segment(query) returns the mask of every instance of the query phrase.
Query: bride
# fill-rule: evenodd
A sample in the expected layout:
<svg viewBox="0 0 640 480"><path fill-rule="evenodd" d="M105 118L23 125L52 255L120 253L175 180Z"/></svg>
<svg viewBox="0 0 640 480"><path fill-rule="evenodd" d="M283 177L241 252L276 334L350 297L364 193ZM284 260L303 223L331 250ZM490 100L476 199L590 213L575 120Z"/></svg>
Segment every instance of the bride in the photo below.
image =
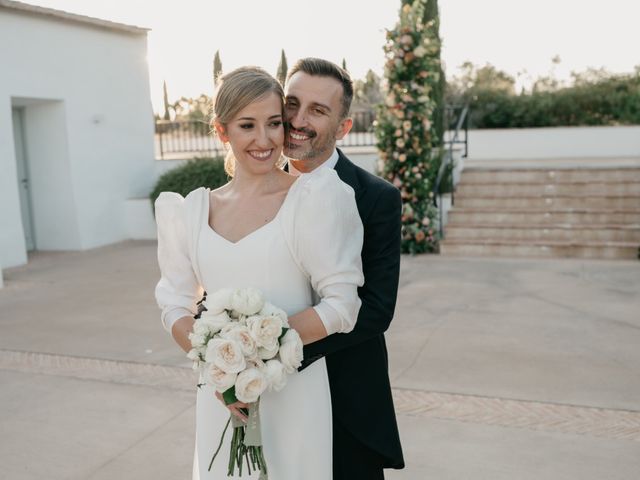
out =
<svg viewBox="0 0 640 480"><path fill-rule="evenodd" d="M282 152L284 140L283 91L278 81L258 67L242 67L222 77L214 101L213 125L219 138L231 148L224 165L233 180L216 190L200 187L184 197L172 192L162 192L155 204L158 233L158 259L161 275L155 290L163 324L184 352L192 348L188 338L203 290L212 293L219 289L252 287L262 290L269 301L287 312L291 326L297 330L305 345L335 333L345 333L353 330L360 305L356 289L363 284L361 257L363 231L352 189L341 181L333 169L321 169L296 177L284 172ZM260 403L263 447L271 480L330 480L332 476L332 434L331 401L325 361L323 357L301 372L293 373L283 391L263 393ZM221 479L226 477L229 448L228 437L210 472L208 465L230 413L242 418L241 404L226 406L217 398L213 389L206 386L198 389L196 413L196 445L193 479ZM254 475L240 478L258 478Z"/></svg>

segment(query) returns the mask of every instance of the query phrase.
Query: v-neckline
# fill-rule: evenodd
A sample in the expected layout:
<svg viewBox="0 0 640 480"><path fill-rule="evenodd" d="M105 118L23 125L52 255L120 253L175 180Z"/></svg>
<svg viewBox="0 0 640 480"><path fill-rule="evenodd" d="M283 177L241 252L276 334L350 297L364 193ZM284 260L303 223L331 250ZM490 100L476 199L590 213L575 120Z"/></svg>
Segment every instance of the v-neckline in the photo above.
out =
<svg viewBox="0 0 640 480"><path fill-rule="evenodd" d="M205 221L206 228L225 242L234 246L253 236L273 223L277 220L289 197L292 190L302 175L300 175L291 183L283 201L275 215L270 221L258 227L234 242L221 235L210 225L209 221L211 210L211 199L210 197L211 189L207 188L207 205Z"/></svg>

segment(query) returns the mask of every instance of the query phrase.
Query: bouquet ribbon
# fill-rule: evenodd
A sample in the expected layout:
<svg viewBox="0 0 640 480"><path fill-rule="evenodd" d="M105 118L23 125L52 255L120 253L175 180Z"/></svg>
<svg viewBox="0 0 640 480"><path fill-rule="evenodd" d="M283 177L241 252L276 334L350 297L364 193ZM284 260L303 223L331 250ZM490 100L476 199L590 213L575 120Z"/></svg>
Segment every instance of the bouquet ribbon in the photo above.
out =
<svg viewBox="0 0 640 480"><path fill-rule="evenodd" d="M246 461L247 470L251 473L251 466L255 470L260 470L259 480L268 480L267 469L262 448L262 444L259 409L259 398L256 402L249 404L246 423L235 416L231 415L222 434L218 448L214 454L209 467L210 470L223 442L226 431L231 422L234 431L231 446L228 470L228 476L232 476L237 468L239 469L239 474L242 475L243 460Z"/></svg>

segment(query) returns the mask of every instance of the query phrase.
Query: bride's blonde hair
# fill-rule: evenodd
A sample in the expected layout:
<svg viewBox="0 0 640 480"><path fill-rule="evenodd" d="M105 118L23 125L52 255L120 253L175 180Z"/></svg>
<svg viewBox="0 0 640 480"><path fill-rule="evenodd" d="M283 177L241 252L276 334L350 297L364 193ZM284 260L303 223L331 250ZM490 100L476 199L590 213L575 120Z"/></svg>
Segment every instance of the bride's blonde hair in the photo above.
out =
<svg viewBox="0 0 640 480"><path fill-rule="evenodd" d="M280 82L260 67L247 66L238 68L223 76L219 79L214 98L210 124L213 130L214 123L218 123L225 127L239 112L252 103L271 93L276 93L281 103L282 114L284 115L284 92ZM233 176L235 171L235 158L230 148L225 159L225 171L229 176ZM281 155L277 163L277 167L282 167L286 159Z"/></svg>

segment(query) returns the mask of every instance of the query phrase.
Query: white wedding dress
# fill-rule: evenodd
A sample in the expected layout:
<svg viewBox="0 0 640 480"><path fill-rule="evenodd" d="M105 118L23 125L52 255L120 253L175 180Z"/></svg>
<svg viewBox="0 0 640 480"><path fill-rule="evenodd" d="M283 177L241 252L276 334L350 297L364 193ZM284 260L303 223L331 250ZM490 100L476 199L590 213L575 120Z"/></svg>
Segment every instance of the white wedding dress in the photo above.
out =
<svg viewBox="0 0 640 480"><path fill-rule="evenodd" d="M355 289L363 283L360 255L362 244L362 226L356 207L352 189L340 181L334 170L324 168L298 178L292 186L275 218L234 244L213 231L209 224L210 189L199 188L184 198L175 193L163 192L156 202L156 218L158 226L158 258L162 276L156 288L156 296L166 328L183 315L194 314L203 289L210 293L222 288L254 287L260 289L269 301L292 315L314 304L314 291L319 293L322 306L344 323L334 331L347 331L352 328L360 305ZM304 370L289 376L287 385L281 392L264 392L260 405L263 447L270 480L330 480L332 476L332 439L331 400L325 361L323 357ZM205 386L197 391L196 426L196 445L193 480L226 479L232 430L228 429L223 446L210 471L208 467L230 413L216 397L212 388ZM258 478L258 474L246 475L246 463L241 478Z"/></svg>

